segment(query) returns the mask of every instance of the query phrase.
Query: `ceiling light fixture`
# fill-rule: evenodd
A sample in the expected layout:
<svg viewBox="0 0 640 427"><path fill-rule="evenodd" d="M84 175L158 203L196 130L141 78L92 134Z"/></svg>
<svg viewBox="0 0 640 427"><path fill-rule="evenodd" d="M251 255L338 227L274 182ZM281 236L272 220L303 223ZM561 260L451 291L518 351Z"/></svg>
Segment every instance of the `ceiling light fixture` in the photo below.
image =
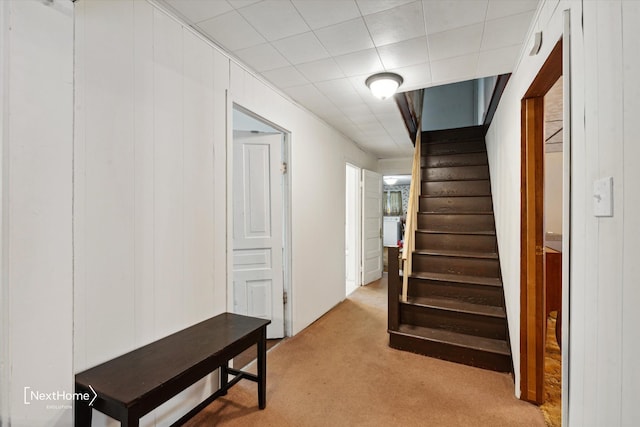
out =
<svg viewBox="0 0 640 427"><path fill-rule="evenodd" d="M395 94L400 85L403 83L403 78L399 75L394 73L384 72L369 76L365 83L369 88L374 96L380 99L385 99Z"/></svg>
<svg viewBox="0 0 640 427"><path fill-rule="evenodd" d="M391 177L385 177L384 180L385 184L390 185L388 186L393 186L398 180L397 178Z"/></svg>

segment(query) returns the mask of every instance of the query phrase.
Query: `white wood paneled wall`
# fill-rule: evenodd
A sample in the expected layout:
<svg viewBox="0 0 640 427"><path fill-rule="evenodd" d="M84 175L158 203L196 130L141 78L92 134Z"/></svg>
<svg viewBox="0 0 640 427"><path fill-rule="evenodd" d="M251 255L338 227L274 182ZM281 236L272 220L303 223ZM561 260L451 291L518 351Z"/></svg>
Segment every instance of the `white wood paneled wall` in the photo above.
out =
<svg viewBox="0 0 640 427"><path fill-rule="evenodd" d="M228 86L229 59L170 17L144 1L83 1L76 4L76 98L75 187L75 370L79 371L224 311L226 307L225 236L225 204L215 202L216 195L224 194L226 109L225 92ZM211 387L199 385L193 391L146 418L147 424L171 422L200 400ZM106 422L104 417L96 416L98 422Z"/></svg>
<svg viewBox="0 0 640 427"><path fill-rule="evenodd" d="M72 329L73 325L72 240L71 214L72 208L73 62L73 7L70 1L58 0L47 5L37 1L4 1L0 2L1 60L0 80L2 84L1 110L2 202L2 229L1 304L2 328L1 333L0 424L17 426L30 425L64 426L72 424L72 412L67 401L37 401L31 398L29 391L47 392L72 392ZM61 408L46 408L55 403Z"/></svg>
<svg viewBox="0 0 640 427"><path fill-rule="evenodd" d="M523 56L516 67L487 136L498 235L516 371L516 382L519 383L519 214L513 207L520 204L519 183L520 100L555 42L562 35L562 15L564 10L571 9L572 118L571 273L570 318L564 333L569 335L569 345L564 345L563 365L568 382L563 383L563 393L568 393L568 407L563 408L570 426L635 426L640 424L640 415L635 407L640 390L640 336L636 325L640 324L640 288L640 268L637 261L640 256L640 193L635 186L640 180L640 169L637 164L640 148L638 143L640 103L640 3L629 1L563 1L551 0L542 2L534 26L535 31L543 31L546 44L538 57ZM595 218L593 214L593 182L608 175L614 178L614 217Z"/></svg>

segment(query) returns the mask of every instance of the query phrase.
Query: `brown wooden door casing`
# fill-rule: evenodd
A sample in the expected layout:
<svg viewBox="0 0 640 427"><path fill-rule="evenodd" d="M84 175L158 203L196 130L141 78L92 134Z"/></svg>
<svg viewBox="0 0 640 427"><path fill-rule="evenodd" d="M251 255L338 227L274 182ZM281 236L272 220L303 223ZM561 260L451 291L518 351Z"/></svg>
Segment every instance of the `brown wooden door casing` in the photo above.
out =
<svg viewBox="0 0 640 427"><path fill-rule="evenodd" d="M546 319L545 314L544 255L544 96L562 74L562 40L559 40L521 101L521 290L520 347L521 399L539 404L544 402L544 356Z"/></svg>

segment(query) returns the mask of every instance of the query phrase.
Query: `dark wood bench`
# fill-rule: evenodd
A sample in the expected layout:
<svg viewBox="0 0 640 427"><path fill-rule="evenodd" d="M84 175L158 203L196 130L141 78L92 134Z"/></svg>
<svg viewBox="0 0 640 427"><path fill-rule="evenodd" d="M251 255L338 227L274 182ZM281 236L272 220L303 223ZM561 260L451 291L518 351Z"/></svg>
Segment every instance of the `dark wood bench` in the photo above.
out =
<svg viewBox="0 0 640 427"><path fill-rule="evenodd" d="M178 421L176 425L182 424L214 400L226 394L228 389L244 378L258 383L258 407L263 410L266 405L266 328L270 321L262 319L227 313L219 315L80 373L75 375L76 393L89 393L93 398L95 392L95 401L79 400L75 401L75 425L84 427L91 426L92 408L122 422L121 426L139 426L139 419L207 375L220 368L220 389ZM257 375L229 368L229 360L248 348L257 343ZM233 380L228 380L230 374L234 376Z"/></svg>

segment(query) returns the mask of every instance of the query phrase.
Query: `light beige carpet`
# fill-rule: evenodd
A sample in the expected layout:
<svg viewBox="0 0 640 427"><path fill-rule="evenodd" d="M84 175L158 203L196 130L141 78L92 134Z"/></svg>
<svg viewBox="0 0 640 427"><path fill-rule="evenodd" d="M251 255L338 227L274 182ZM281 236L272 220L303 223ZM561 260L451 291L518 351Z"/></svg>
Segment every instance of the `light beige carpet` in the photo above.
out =
<svg viewBox="0 0 640 427"><path fill-rule="evenodd" d="M545 426L540 408L514 398L514 383L510 376L391 349L388 345L386 313L386 284L384 280L361 288L308 328L272 349L268 354L267 408L261 411L257 407L256 384L244 380L230 390L228 395L212 403L189 422L188 426L492 426Z"/></svg>

